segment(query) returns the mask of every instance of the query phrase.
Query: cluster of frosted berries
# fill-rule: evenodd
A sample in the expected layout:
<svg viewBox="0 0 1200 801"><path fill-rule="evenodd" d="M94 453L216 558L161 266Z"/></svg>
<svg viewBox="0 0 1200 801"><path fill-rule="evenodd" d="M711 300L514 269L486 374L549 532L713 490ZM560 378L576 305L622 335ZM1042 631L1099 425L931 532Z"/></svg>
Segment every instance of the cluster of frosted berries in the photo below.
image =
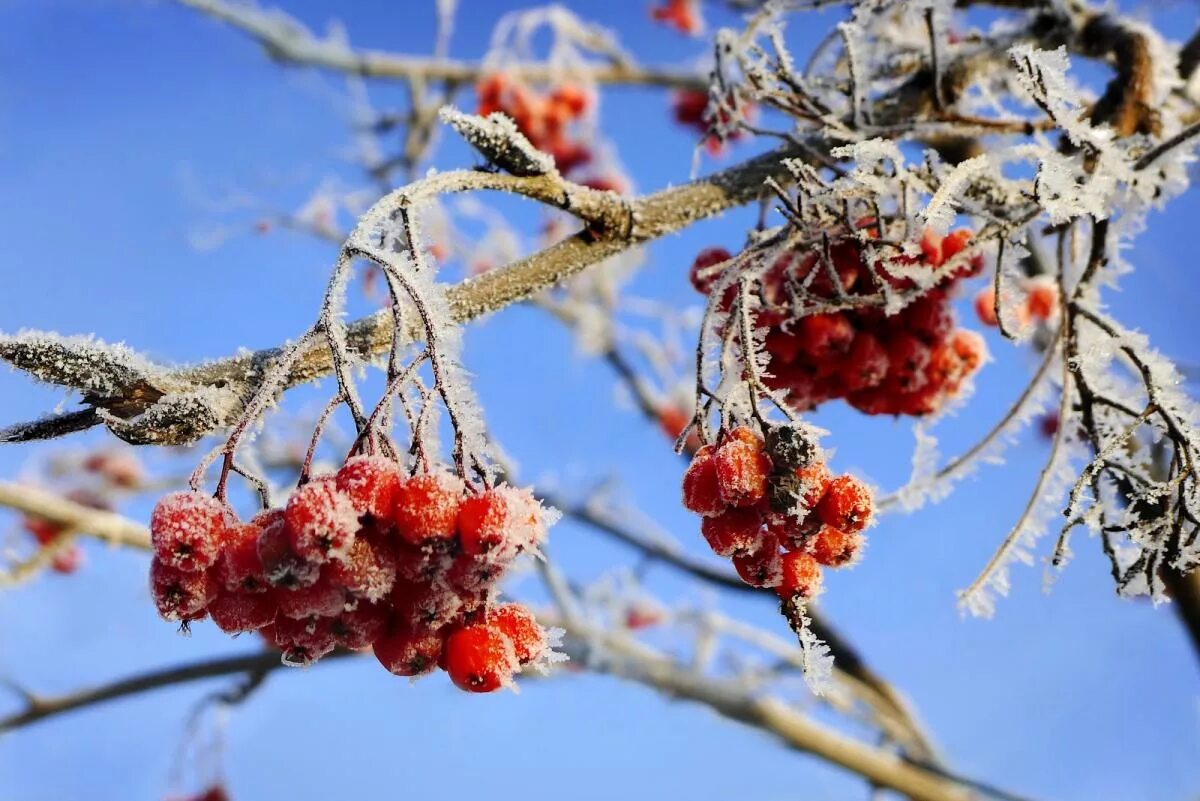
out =
<svg viewBox="0 0 1200 801"><path fill-rule="evenodd" d="M154 554L149 581L158 610L164 619L186 623L209 617L227 634L257 631L282 652L285 664L308 665L337 648L373 650L380 663L394 675L420 676L441 666L460 689L486 693L510 684L524 666L540 666L551 657L545 632L523 605L496 603L498 581L518 554L535 551L545 535L547 516L531 493L504 484L478 491L447 471L423 472L407 478L393 461L362 455L349 460L336 474L317 477L297 489L284 508L270 509L241 524L224 502L199 492L178 492L163 498L153 511L150 527Z"/></svg>
<svg viewBox="0 0 1200 801"><path fill-rule="evenodd" d="M899 290L913 289L912 279L867 268L858 241L848 237L830 244L831 272L821 257L811 251L787 254L777 259L763 275L761 290L762 308L755 310L755 326L764 332L769 376L763 378L770 388L786 393L788 405L800 412L810 410L829 400L841 398L863 413L919 416L934 413L957 394L986 358L986 345L976 332L957 328L950 298L958 280L979 274L984 264L979 257L892 316L877 308L858 308L796 317L795 287L802 287L817 299L838 300L831 273L835 271L845 296L876 293L875 274ZM908 261L908 265L937 269L965 248L972 234L963 228L942 237L927 233L921 241L921 255ZM708 294L720 276L721 265L733 256L721 247L702 250L691 267L691 281L698 291ZM737 289L731 286L719 305L728 311Z"/></svg>
<svg viewBox="0 0 1200 801"><path fill-rule="evenodd" d="M716 445L705 445L696 452L683 480L683 506L702 516L701 533L716 555L731 559L738 576L749 586L774 589L783 601L813 599L821 589L822 567L843 567L856 561L865 543L864 531L874 515L871 490L850 474L833 477L813 444L802 431L789 425L769 428L766 441L746 426L722 432Z"/></svg>
<svg viewBox="0 0 1200 801"><path fill-rule="evenodd" d="M545 93L537 93L522 82L502 73L493 73L482 78L476 86L477 114L485 116L494 112L501 112L509 116L534 147L552 157L559 172L577 183L601 190L624 191L623 181L614 176L588 173L595 154L587 142L572 131L571 125L580 120L596 104L592 93L572 83L561 83Z"/></svg>

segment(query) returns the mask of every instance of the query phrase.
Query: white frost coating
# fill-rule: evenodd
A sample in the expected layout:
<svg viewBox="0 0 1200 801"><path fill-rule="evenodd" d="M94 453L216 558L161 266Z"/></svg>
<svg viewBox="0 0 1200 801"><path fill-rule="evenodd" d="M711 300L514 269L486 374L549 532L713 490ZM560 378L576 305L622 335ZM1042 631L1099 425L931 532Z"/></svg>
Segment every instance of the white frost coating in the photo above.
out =
<svg viewBox="0 0 1200 801"><path fill-rule="evenodd" d="M809 688L817 696L828 694L834 687L833 678L834 658L827 644L816 636L811 629L811 621L803 609L800 613L802 626L798 633L798 641L800 645L804 679Z"/></svg>
<svg viewBox="0 0 1200 801"><path fill-rule="evenodd" d="M91 335L66 336L51 332L23 329L13 336L0 333L0 358L38 379L56 385L69 387L103 396L121 396L138 380L158 380L165 376L163 370L121 343L109 344Z"/></svg>
<svg viewBox="0 0 1200 801"><path fill-rule="evenodd" d="M945 234L954 221L958 211L954 201L963 194L971 182L981 175L993 171L994 166L990 156L986 153L968 159L955 166L942 180L941 184L919 216L929 227L939 234Z"/></svg>

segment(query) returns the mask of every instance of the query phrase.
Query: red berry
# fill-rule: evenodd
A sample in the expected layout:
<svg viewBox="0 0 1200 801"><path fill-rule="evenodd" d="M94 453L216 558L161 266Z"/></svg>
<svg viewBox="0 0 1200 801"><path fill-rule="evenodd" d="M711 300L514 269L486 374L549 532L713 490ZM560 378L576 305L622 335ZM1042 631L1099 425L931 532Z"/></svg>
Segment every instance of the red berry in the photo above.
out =
<svg viewBox="0 0 1200 801"><path fill-rule="evenodd" d="M900 317L907 329L930 345L942 342L950 333L954 326L954 317L943 293L934 290L916 300L900 313Z"/></svg>
<svg viewBox="0 0 1200 801"><path fill-rule="evenodd" d="M723 247L712 247L703 250L696 256L689 271L689 278L694 288L702 294L708 294L712 287L720 277L721 273L715 266L731 259L733 255Z"/></svg>
<svg viewBox="0 0 1200 801"><path fill-rule="evenodd" d="M315 583L309 586L295 589L283 589L276 591L275 597L281 616L296 619L302 619L314 617L335 617L345 610L346 602L346 594L344 589L329 578L328 574L322 574Z"/></svg>
<svg viewBox="0 0 1200 801"><path fill-rule="evenodd" d="M280 616L272 625L264 628L262 632L265 639L283 652L282 659L285 664L292 666L307 666L314 663L332 651L336 647L332 618L292 619Z"/></svg>
<svg viewBox="0 0 1200 801"><path fill-rule="evenodd" d="M455 620L462 613L464 600L443 582L421 584L405 582L396 584L389 600L397 625L416 628L439 628Z"/></svg>
<svg viewBox="0 0 1200 801"><path fill-rule="evenodd" d="M1059 293L1057 285L1051 277L1040 277L1028 281L1025 303L1025 309L1029 318L1038 321L1046 321L1051 319L1057 314L1059 307Z"/></svg>
<svg viewBox="0 0 1200 801"><path fill-rule="evenodd" d="M374 654L383 667L396 676L419 676L432 672L438 665L445 643L445 632L424 628L412 628L400 626L386 634L374 643Z"/></svg>
<svg viewBox="0 0 1200 801"><path fill-rule="evenodd" d="M222 501L199 492L176 492L163 497L154 508L150 522L151 541L156 556L166 564L184 571L203 571L216 561L227 525L231 522L231 512Z"/></svg>
<svg viewBox="0 0 1200 801"><path fill-rule="evenodd" d="M995 293L994 288L988 287L981 290L976 296L973 302L975 312L981 323L988 326L994 326L998 325L998 320L995 309Z"/></svg>
<svg viewBox="0 0 1200 801"><path fill-rule="evenodd" d="M767 480L771 470L771 463L764 450L762 441L746 427L739 427L715 451L713 461L721 498L729 506L741 507L754 505L764 498L767 490Z"/></svg>
<svg viewBox="0 0 1200 801"><path fill-rule="evenodd" d="M843 355L849 350L855 336L855 329L845 314L819 314L805 317L799 321L799 332L808 353L815 359L823 361Z"/></svg>
<svg viewBox="0 0 1200 801"><path fill-rule="evenodd" d="M500 630L511 641L519 664L526 665L540 658L547 646L545 633L530 610L521 604L505 604L494 609L487 615L486 622Z"/></svg>
<svg viewBox="0 0 1200 801"><path fill-rule="evenodd" d="M727 507L721 496L714 456L716 449L710 445L699 447L694 456L691 463L683 478L683 504L685 508L700 515L709 516L720 514Z"/></svg>
<svg viewBox="0 0 1200 801"><path fill-rule="evenodd" d="M327 476L312 481L297 489L289 499L285 509L285 520L294 551L312 564L321 564L331 559L344 559L352 544L359 526L358 513L348 496L339 491L334 476Z"/></svg>
<svg viewBox="0 0 1200 801"><path fill-rule="evenodd" d="M789 600L797 596L804 599L812 599L820 592L822 581L820 565L809 553L794 551L783 555L782 559L780 583L774 588L781 599Z"/></svg>
<svg viewBox="0 0 1200 801"><path fill-rule="evenodd" d="M873 513L873 499L869 488L862 482L850 475L842 475L831 481L817 508L819 519L825 524L849 533L855 533L864 529L870 521Z"/></svg>
<svg viewBox="0 0 1200 801"><path fill-rule="evenodd" d="M371 645L383 636L388 627L390 619L390 610L386 605L360 601L354 609L343 612L332 620L331 631L338 645L349 650L360 650Z"/></svg>
<svg viewBox="0 0 1200 801"><path fill-rule="evenodd" d="M518 664L513 644L498 627L485 624L465 626L453 632L446 641L443 654L445 669L456 686L466 691L484 693L494 691L511 683L513 674Z"/></svg>
<svg viewBox="0 0 1200 801"><path fill-rule="evenodd" d="M495 553L502 556L512 556L524 549L536 545L544 535L539 504L530 492L505 485L501 485L464 499L458 513L457 528L463 550L472 555Z"/></svg>
<svg viewBox="0 0 1200 801"><path fill-rule="evenodd" d="M456 557L445 574L445 582L458 593L470 593L485 592L493 586L503 573L507 565L502 561L496 560L493 554L479 555L465 553Z"/></svg>
<svg viewBox="0 0 1200 801"><path fill-rule="evenodd" d="M782 579L782 559L778 541L771 537L763 541L758 549L748 553L735 555L732 559L732 563L738 575L746 585L760 588L777 586Z"/></svg>
<svg viewBox="0 0 1200 801"><path fill-rule="evenodd" d="M269 587L258 548L258 541L265 523L269 522L269 513L262 513L243 525L230 527L227 531L221 554L215 566L217 576L224 591L231 592L264 593ZM273 510L276 515L280 510Z"/></svg>
<svg viewBox="0 0 1200 801"><path fill-rule="evenodd" d="M397 585L402 580L409 582L429 582L444 576L453 563L454 556L445 548L432 545L417 546L401 541L394 544L394 553L396 561Z"/></svg>
<svg viewBox="0 0 1200 801"><path fill-rule="evenodd" d="M257 549L264 576L272 586L292 589L312 585L319 577L319 566L303 558L292 547L293 538L289 530L282 510L270 510L259 515L251 523L260 527L257 544Z"/></svg>
<svg viewBox="0 0 1200 801"><path fill-rule="evenodd" d="M734 508L714 517L704 517L701 524L701 534L717 556L729 557L739 553L751 552L758 546L761 535L761 516L755 508Z"/></svg>
<svg viewBox="0 0 1200 801"><path fill-rule="evenodd" d="M380 601L390 593L397 577L396 557L392 549L383 543L380 534L373 537L359 534L344 561L334 561L327 564L324 569L332 581L342 587L355 598L373 602Z"/></svg>
<svg viewBox="0 0 1200 801"><path fill-rule="evenodd" d="M424 473L403 481L398 488L393 516L399 536L415 545L438 542L448 542L454 538L456 531L456 521L463 494L464 485L461 479L445 470L432 473Z"/></svg>
<svg viewBox="0 0 1200 801"><path fill-rule="evenodd" d="M378 520L389 520L395 503L396 496L402 477L399 466L391 460L383 457L363 455L352 458L343 465L336 475L336 488L347 497L359 514L367 514Z"/></svg>
<svg viewBox="0 0 1200 801"><path fill-rule="evenodd" d="M832 478L831 474L825 462L821 461L815 461L811 464L797 469L794 473L801 483L800 501L803 507L810 510L816 507L824 496Z"/></svg>
<svg viewBox="0 0 1200 801"><path fill-rule="evenodd" d="M184 571L162 562L157 556L151 560L150 577L150 587L157 610L165 620L187 622L205 617L207 605L217 596L217 583L210 572Z"/></svg>
<svg viewBox="0 0 1200 801"><path fill-rule="evenodd" d="M967 375L976 371L987 357L987 349L986 344L981 335L976 332L964 329L955 330L951 343L957 356L961 361Z"/></svg>
<svg viewBox="0 0 1200 801"><path fill-rule="evenodd" d="M219 594L208 606L208 612L215 624L226 634L235 634L260 630L274 621L277 611L277 606L272 596L262 592L247 592L238 590Z"/></svg>
<svg viewBox="0 0 1200 801"><path fill-rule="evenodd" d="M932 352L929 346L915 336L905 332L899 332L891 337L886 344L889 361L888 380L902 391L911 391L922 388L927 380L927 368L932 357Z"/></svg>
<svg viewBox="0 0 1200 801"><path fill-rule="evenodd" d="M877 386L882 383L889 369L889 355L877 338L867 333L862 333L857 336L840 370L842 381L848 391L858 391Z"/></svg>
<svg viewBox="0 0 1200 801"><path fill-rule="evenodd" d="M850 533L828 525L824 525L813 539L810 552L819 564L830 567L840 567L851 563L857 558L861 551L864 538L861 532Z"/></svg>

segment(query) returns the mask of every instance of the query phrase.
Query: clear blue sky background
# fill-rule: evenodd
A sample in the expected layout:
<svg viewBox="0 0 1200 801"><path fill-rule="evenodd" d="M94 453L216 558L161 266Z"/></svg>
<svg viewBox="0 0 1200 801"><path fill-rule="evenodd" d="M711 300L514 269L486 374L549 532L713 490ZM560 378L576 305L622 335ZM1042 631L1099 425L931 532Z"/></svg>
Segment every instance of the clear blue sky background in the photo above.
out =
<svg viewBox="0 0 1200 801"><path fill-rule="evenodd" d="M312 318L332 255L328 247L296 236L240 237L215 251L192 250L188 231L228 218L198 203L188 184L243 188L290 209L324 176L359 177L343 156L348 141L338 79L274 66L243 36L164 2L7 0L0 16L0 330L37 327L123 340L163 360L188 361L271 345L301 331ZM1077 559L1048 596L1040 592L1041 568L1016 570L1013 593L992 622L960 619L953 599L1003 536L1032 484L1046 446L1031 436L1012 449L1007 467L987 469L946 503L876 527L867 560L854 571L829 577L824 607L881 673L909 694L956 770L1038 798L1089 801L1183 801L1200 795L1200 702L1196 659L1170 609L1116 600L1097 544L1080 540ZM252 801L382 797L713 799L864 798L861 781L691 705L671 702L641 688L587 675L529 684L519 696L469 697L438 676L411 687L364 660L278 674L231 718L226 766L233 797ZM569 336L535 310L515 309L470 329L466 355L493 426L526 475L623 476L627 496L701 552L694 521L676 503L681 465L636 413L614 410L609 372L577 356ZM187 640L156 619L147 597L143 556L89 546L88 570L68 580L50 576L0 597L0 673L49 694L156 666L254 648L201 627ZM191 704L208 687L186 686L55 720L0 740L0 797L6 801L153 801L166 791L172 752ZM1176 358L1196 362L1194 226L1200 206L1195 194L1157 216L1131 256L1141 268L1112 305ZM663 97L651 91L619 89L605 96L604 126L643 191L687 180L691 138L667 124ZM318 28L338 14L356 45L424 53L432 36L432 2L293 0L286 7ZM821 412L820 421L834 430L838 469L855 468L890 488L907 473L908 423L860 418L839 407ZM654 245L632 290L679 303L695 303L684 274L693 253L708 243L738 244L745 217L734 215ZM946 428L945 451L956 452L1001 413L1032 366L1031 358L991 338L998 360L981 374L976 401ZM586 16L625 31L626 46L647 63L685 63L700 54L700 45L646 24L643 1L571 3ZM553 533L553 549L582 581L629 562L631 554L565 522ZM787 633L768 603L706 595L656 570L652 585L667 598L712 604ZM0 423L30 418L54 406L63 396L0 373ZM482 54L495 19L512 4L474 0L461 16L452 51L463 58ZM1177 36L1196 29L1196 5L1161 5L1154 18ZM0 448L0 475L8 479L47 448ZM438 162L443 168L467 163L461 148L443 147ZM801 20L808 42L826 23Z"/></svg>

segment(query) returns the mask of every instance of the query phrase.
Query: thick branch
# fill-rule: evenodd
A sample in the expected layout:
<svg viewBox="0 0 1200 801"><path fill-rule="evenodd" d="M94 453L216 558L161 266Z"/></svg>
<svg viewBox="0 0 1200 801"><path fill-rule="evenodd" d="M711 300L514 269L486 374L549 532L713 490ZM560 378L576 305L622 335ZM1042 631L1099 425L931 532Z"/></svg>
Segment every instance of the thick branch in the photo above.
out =
<svg viewBox="0 0 1200 801"><path fill-rule="evenodd" d="M143 549L149 549L149 533L144 527L118 514L85 506L36 487L0 481L0 507L12 508L28 515L47 520L75 532L86 533L112 543Z"/></svg>

